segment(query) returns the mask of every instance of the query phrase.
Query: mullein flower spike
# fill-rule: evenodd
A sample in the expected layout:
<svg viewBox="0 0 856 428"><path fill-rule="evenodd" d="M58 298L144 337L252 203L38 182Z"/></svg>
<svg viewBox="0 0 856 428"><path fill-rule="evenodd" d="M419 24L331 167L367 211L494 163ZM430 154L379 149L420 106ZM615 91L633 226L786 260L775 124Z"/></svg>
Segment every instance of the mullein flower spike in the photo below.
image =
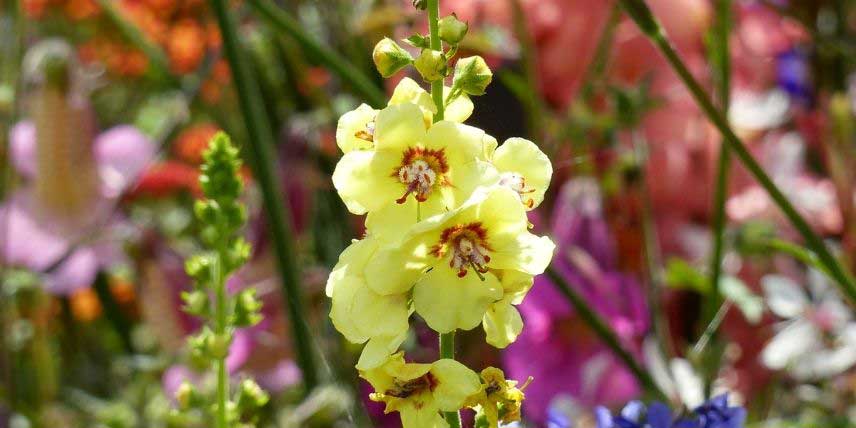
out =
<svg viewBox="0 0 856 428"><path fill-rule="evenodd" d="M386 107L378 110L364 104L340 117L335 136L343 155L331 177L338 194L352 213L366 216L366 237L353 243L342 253L327 282L326 293L332 300L330 316L335 327L351 342L365 345L356 367L375 389L370 399L386 403L386 412L399 411L405 428L459 427L454 413L467 406L478 409L484 427L519 421L523 392L498 369L488 368L479 375L451 358L442 358L431 364L408 364L399 348L408 334L410 316L415 312L433 329L442 335L483 326L487 342L501 349L515 341L524 325L517 308L533 285L533 277L544 272L556 247L549 238L530 234L527 213L542 202L553 172L550 160L533 142L516 137L502 144L480 129L463 124L474 110L470 97L483 94L493 75L481 56L459 59L451 87L444 87L450 60L468 28L453 15L441 19L430 13L432 34L411 36L407 41L423 51L414 61L391 39L385 39L377 45L373 56L381 74L387 77L412 63L424 80L432 83L431 94L410 78L404 78L396 87ZM448 43L450 48L437 47L437 39Z"/></svg>
<svg viewBox="0 0 856 428"><path fill-rule="evenodd" d="M203 250L186 261L185 270L193 280L194 290L182 294L185 311L206 321L206 326L188 340L192 358L206 368L214 366L217 373L217 390L214 399L196 391L193 385L185 382L177 392L178 409L173 410L177 415L197 411L210 412L218 428L240 424L245 427L254 427L256 412L269 401L267 395L253 380L247 379L242 382L234 398L229 396L226 362L236 328L253 326L262 320L261 305L254 288L247 288L230 296L226 289L226 279L248 261L251 250L249 245L239 234L247 219L246 208L240 201L243 185L240 175L241 164L238 151L223 132L213 137L204 155L200 184L205 198L196 202L194 210L202 230Z"/></svg>

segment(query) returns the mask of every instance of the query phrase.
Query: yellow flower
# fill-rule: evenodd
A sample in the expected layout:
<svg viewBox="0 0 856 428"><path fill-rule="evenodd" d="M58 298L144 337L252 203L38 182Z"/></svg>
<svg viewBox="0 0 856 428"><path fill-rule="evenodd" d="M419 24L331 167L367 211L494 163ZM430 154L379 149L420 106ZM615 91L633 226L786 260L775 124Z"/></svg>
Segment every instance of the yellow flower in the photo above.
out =
<svg viewBox="0 0 856 428"><path fill-rule="evenodd" d="M468 201L453 211L427 219L413 226L398 245L381 248L369 262L365 272L368 283L377 293L385 295L406 293L412 286L414 308L433 330L445 333L460 329L468 330L477 326L482 320L489 305L503 298L504 291L497 274L501 271L514 271L535 276L545 270L552 256L554 245L549 238L529 234L526 213L515 192L501 185L478 189Z"/></svg>
<svg viewBox="0 0 856 428"><path fill-rule="evenodd" d="M533 276L528 274L515 271L504 271L499 273L504 292L502 299L490 305L483 318L482 322L486 335L486 341L494 347L503 348L514 342L521 332L523 327L523 321L515 305L519 305L533 285Z"/></svg>
<svg viewBox="0 0 856 428"><path fill-rule="evenodd" d="M366 239L352 243L340 256L339 261L329 276L326 287L326 294L333 299L330 316L335 327L352 343L367 343L356 366L360 369L368 369L380 365L392 354L397 351L399 346L405 340L408 330L408 319L410 314L406 295L380 295L367 286L363 272L370 258L374 256L378 248L377 240Z"/></svg>
<svg viewBox="0 0 856 428"><path fill-rule="evenodd" d="M340 119L337 126L336 139L339 148L345 153L355 150L368 150L374 148L374 137L375 121L379 111L366 104L362 104L355 109L344 114ZM433 121L433 116L437 110L429 93L415 81L409 78L404 78L397 85L387 105L415 104L420 107L424 116L425 128L429 128ZM473 110L473 103L467 95L462 95L457 97L446 106L444 119L455 122L462 123L468 119ZM444 93L447 97L451 91L450 87L444 87Z"/></svg>
<svg viewBox="0 0 856 428"><path fill-rule="evenodd" d="M447 424L440 414L439 411L456 411L462 408L467 399L481 390L481 384L477 374L460 363L450 359L442 359L430 364L421 364L405 363L403 353L400 352L390 357L383 365L374 369L361 371L360 375L372 385L375 391L369 397L374 401L386 403L385 413L396 411L400 413L403 428L448 428Z"/></svg>
<svg viewBox="0 0 856 428"><path fill-rule="evenodd" d="M424 217L447 211L462 203L476 187L491 178L492 167L485 157L485 145L490 141L480 129L448 121L438 122L426 130L423 121L423 112L414 104L407 103L388 107L378 113L374 128L372 149L350 151L343 156L333 173L333 182L341 197L352 213L362 214L392 207L394 211L385 213L391 217L416 219L418 202Z"/></svg>
<svg viewBox="0 0 856 428"><path fill-rule="evenodd" d="M510 188L518 193L521 201L528 210L532 210L543 201L545 192L549 186L553 170L549 158L531 141L520 138L510 138L495 151L492 157L493 164L500 173L500 184Z"/></svg>
<svg viewBox="0 0 856 428"><path fill-rule="evenodd" d="M522 387L517 388L517 381L506 380L503 370L489 366L480 373L482 387L480 391L469 398L465 406L477 409L477 418L484 416L490 428L498 428L499 424L507 424L521 420L521 404L525 398L523 391L532 379L531 376Z"/></svg>

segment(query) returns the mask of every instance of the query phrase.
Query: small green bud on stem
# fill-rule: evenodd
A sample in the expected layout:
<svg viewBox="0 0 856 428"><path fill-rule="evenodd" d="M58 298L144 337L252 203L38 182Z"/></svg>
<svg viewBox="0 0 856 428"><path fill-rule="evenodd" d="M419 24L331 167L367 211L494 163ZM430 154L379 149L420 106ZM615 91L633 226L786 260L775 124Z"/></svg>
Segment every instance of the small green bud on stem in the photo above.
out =
<svg viewBox="0 0 856 428"><path fill-rule="evenodd" d="M464 38L468 31L468 24L459 20L454 13L439 20L439 35L440 39L452 45L458 45Z"/></svg>
<svg viewBox="0 0 856 428"><path fill-rule="evenodd" d="M414 62L411 55L394 41L392 39L385 37L375 46L373 53L373 60L376 67L379 72L384 78L387 78Z"/></svg>
<svg viewBox="0 0 856 428"><path fill-rule="evenodd" d="M445 77L448 71L447 60L443 53L440 51L429 49L423 49L420 55L415 61L414 65L424 80L431 82L440 81Z"/></svg>

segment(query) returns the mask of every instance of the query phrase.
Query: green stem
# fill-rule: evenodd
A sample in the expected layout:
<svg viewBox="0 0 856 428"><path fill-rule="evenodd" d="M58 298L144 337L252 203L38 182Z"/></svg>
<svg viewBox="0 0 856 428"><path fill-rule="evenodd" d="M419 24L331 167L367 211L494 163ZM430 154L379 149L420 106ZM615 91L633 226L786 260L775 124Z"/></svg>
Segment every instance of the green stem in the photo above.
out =
<svg viewBox="0 0 856 428"><path fill-rule="evenodd" d="M604 321L600 315L594 312L589 303L570 286L563 276L550 266L546 272L559 291L564 295L580 317L623 363L632 373L643 388L661 400L665 401L669 399L656 383L650 373L642 367L634 356L623 347L619 338L613 329Z"/></svg>
<svg viewBox="0 0 856 428"><path fill-rule="evenodd" d="M455 332L453 331L449 333L440 334L439 342L440 348L440 357L443 359L455 359ZM445 412L444 417L450 428L461 428L461 422L460 413L456 411L457 412Z"/></svg>
<svg viewBox="0 0 856 428"><path fill-rule="evenodd" d="M151 42L139 28L123 17L120 11L116 9L116 2L109 0L96 0L100 8L104 11L107 16L118 28L122 35L146 56L149 62L160 76L164 78L171 84L176 87L180 85L179 79L171 72L167 57L161 48L157 45Z"/></svg>
<svg viewBox="0 0 856 428"><path fill-rule="evenodd" d="M210 4L215 12L223 38L224 50L231 69L240 107L249 138L247 146L249 163L262 194L263 203L270 229L286 307L289 312L293 339L297 354L297 363L301 370L307 393L318 384L318 375L300 288L300 273L294 257L296 253L289 214L282 205L282 201L287 199L274 174L273 132L267 117L256 80L252 76L247 62L243 57L243 51L240 45L235 22L229 14L225 0L210 0Z"/></svg>
<svg viewBox="0 0 856 428"><path fill-rule="evenodd" d="M442 51L442 42L439 36L439 0L428 0L427 9L428 10L430 38L430 46L432 50ZM437 110L433 120L435 123L443 120L445 104L443 98L443 79L431 82L431 95ZM441 358L455 359L454 344L455 331L448 333L440 334L440 354ZM460 428L461 424L460 411L444 412L444 417L450 428Z"/></svg>
<svg viewBox="0 0 856 428"><path fill-rule="evenodd" d="M437 51L442 51L442 42L439 36L439 0L428 0L428 4L427 8L429 16L430 48ZM443 98L443 79L431 82L431 95L437 110L434 116L434 123L438 122L444 119L445 104Z"/></svg>
<svg viewBox="0 0 856 428"><path fill-rule="evenodd" d="M719 287L724 249L724 233L726 221L725 207L728 191L728 179L731 161L731 153L727 144L721 144L718 161L713 204L713 216L712 227L713 245L709 268L709 280L712 292L703 306L702 321L710 324L697 343L698 355L710 340L714 340L717 329L725 315L728 306L723 304L723 297L719 291ZM720 109L727 115L730 102L730 56L729 43L731 12L731 0L717 0L716 4L717 12L712 41L713 47L710 57L712 62ZM704 377L706 395L709 395L714 379L718 372L717 368L710 368Z"/></svg>
<svg viewBox="0 0 856 428"><path fill-rule="evenodd" d="M226 337L228 328L227 321L227 306L226 285L224 267L224 262L226 254L224 250L218 250L217 261L214 266L215 272L214 279L215 303L214 307L215 313L215 321L214 332L218 338ZM215 428L227 428L228 424L226 412L227 408L229 389L227 368L226 367L226 355L217 358L216 365L217 388L216 391L216 413Z"/></svg>
<svg viewBox="0 0 856 428"><path fill-rule="evenodd" d="M661 52L690 92L701 109L722 135L725 141L747 170L751 173L789 220L792 225L801 235L807 244L817 255L833 276L842 291L852 303L856 304L856 284L827 248L822 239L813 231L808 223L797 211L787 198L764 171L748 150L745 144L741 141L730 127L725 117L714 105L710 98L690 72L673 47L659 24L643 0L619 0L626 11L640 29Z"/></svg>
<svg viewBox="0 0 856 428"><path fill-rule="evenodd" d="M526 21L526 17L520 0L509 0L512 10L514 35L520 44L520 58L523 65L523 72L527 88L526 95L524 101L527 106L529 134L537 138L539 132L543 132L543 120L545 107L539 96L540 92L535 44L529 31Z"/></svg>
<svg viewBox="0 0 856 428"><path fill-rule="evenodd" d="M342 80L348 82L353 88L367 99L369 103L378 108L386 105L386 97L382 89L356 67L333 50L323 45L312 37L301 27L299 23L284 10L276 6L271 0L249 0L249 4L272 26L294 38L311 56L316 57Z"/></svg>

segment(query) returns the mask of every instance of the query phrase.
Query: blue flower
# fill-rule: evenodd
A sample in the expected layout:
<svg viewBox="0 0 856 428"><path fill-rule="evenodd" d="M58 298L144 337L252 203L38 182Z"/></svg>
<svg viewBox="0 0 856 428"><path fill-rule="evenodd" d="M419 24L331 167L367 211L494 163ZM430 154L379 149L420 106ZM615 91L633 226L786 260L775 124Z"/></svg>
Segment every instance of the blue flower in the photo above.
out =
<svg viewBox="0 0 856 428"><path fill-rule="evenodd" d="M777 78L779 86L794 98L798 102L810 107L813 101L812 80L810 65L806 54L802 49L795 48L786 51L778 55L777 60Z"/></svg>
<svg viewBox="0 0 856 428"><path fill-rule="evenodd" d="M698 407L688 416L676 417L668 406L659 402L655 402L646 407L642 402L634 401L627 404L618 415L612 415L608 409L601 407L595 408L595 416L598 428L743 428L746 415L745 409L741 407L732 407L728 406L727 393L714 398Z"/></svg>

